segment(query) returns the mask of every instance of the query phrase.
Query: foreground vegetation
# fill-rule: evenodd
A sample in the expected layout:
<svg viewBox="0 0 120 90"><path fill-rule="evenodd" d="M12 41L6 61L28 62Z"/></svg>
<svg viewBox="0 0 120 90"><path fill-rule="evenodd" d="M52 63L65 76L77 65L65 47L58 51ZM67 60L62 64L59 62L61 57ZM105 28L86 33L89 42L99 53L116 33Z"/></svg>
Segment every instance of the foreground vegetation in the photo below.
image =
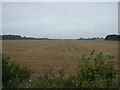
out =
<svg viewBox="0 0 120 90"><path fill-rule="evenodd" d="M58 72L58 74L55 74L52 68L49 68L49 70L33 78L31 78L32 76L32 74L30 70L24 67L22 67L18 64L9 61L9 58L5 58L5 57L2 58L3 70L3 88L10 87L27 88L116 88L118 87L117 80L117 70L114 69L114 64L116 63L114 59L116 57L108 55L106 56L101 53L96 54L95 51L96 50L94 50L90 52L90 54L82 56L78 63L77 74L75 75L71 75L67 76L65 72L66 67L64 64L62 67Z"/></svg>
<svg viewBox="0 0 120 90"><path fill-rule="evenodd" d="M4 56L2 56L2 78L3 88L6 88L19 87L20 84L24 82L24 81L29 79L32 73L28 68L24 66L20 66L20 64L14 62L10 62L9 59L11 59Z"/></svg>

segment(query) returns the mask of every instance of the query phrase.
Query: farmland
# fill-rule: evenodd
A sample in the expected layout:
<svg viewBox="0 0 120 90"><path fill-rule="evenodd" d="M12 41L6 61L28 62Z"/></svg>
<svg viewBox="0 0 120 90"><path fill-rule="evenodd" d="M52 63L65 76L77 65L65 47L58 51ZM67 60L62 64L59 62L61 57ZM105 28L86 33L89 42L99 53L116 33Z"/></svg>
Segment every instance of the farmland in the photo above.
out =
<svg viewBox="0 0 120 90"><path fill-rule="evenodd" d="M70 66L66 69L67 74L68 73L74 74L77 66L78 62L83 54L87 54L88 53L92 50L95 49L95 51L99 53L100 52L104 53L106 55L111 55L118 56L118 43L117 41L113 41L95 40L3 40L2 45L2 50L5 55L11 58L10 60L13 60L21 63L22 64L27 65L33 72L37 73L41 73L47 69L46 67L47 65L53 67L55 71L59 69L61 65L65 64Z"/></svg>

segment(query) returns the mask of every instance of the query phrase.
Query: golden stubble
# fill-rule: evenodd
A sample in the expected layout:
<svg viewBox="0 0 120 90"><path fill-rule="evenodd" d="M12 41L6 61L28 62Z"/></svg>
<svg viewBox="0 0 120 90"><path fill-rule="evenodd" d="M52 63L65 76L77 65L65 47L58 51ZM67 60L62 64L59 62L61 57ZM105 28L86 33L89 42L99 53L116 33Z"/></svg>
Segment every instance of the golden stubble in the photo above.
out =
<svg viewBox="0 0 120 90"><path fill-rule="evenodd" d="M47 68L52 67L54 70L55 71L59 70L63 64L65 64L69 66L66 70L66 74L67 73L75 74L76 69L78 64L78 62L83 54L87 54L94 49L99 53L100 52L104 53L106 55L111 55L118 56L118 43L117 41L113 41L95 40L3 40L2 44L2 48L3 54L4 54L9 57L13 60L20 63L28 66L33 72L37 73L41 73L45 71L46 69Z"/></svg>

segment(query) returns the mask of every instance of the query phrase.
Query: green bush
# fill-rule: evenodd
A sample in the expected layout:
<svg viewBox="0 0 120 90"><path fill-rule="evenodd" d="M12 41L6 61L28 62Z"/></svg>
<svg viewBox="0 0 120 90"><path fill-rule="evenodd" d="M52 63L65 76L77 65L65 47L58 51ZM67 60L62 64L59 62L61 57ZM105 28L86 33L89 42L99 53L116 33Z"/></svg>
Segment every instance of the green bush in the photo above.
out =
<svg viewBox="0 0 120 90"><path fill-rule="evenodd" d="M8 58L4 56L2 56L2 78L3 88L7 88L18 87L20 84L21 83L25 80L29 78L30 78L30 77L32 73L27 67L21 66L19 66L21 65L15 62L9 61L10 58Z"/></svg>
<svg viewBox="0 0 120 90"><path fill-rule="evenodd" d="M113 66L114 66L115 63L114 56L106 56L101 53L97 54L95 54L95 50L94 50L89 54L91 55L85 56L87 55L83 55L79 62L78 70L77 75L77 80L78 86L81 86L85 88L85 87L90 88L100 88L98 87L103 88L114 87L113 84L116 78L117 73L117 69L116 71Z"/></svg>

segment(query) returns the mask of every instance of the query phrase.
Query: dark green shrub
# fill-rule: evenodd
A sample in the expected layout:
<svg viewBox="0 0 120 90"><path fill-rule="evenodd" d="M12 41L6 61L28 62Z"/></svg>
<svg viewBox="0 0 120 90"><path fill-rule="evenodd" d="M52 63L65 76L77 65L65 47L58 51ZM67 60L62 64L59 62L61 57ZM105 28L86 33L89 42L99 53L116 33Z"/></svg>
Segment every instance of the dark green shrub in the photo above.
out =
<svg viewBox="0 0 120 90"><path fill-rule="evenodd" d="M4 56L2 56L2 78L3 88L5 88L18 87L20 84L21 83L25 80L29 78L30 78L30 77L32 73L27 67L21 66L19 66L21 65L15 62L9 61L10 58L8 58Z"/></svg>
<svg viewBox="0 0 120 90"><path fill-rule="evenodd" d="M92 88L92 87L96 88L100 87L101 89L102 87L105 88L112 87L113 83L116 78L117 73L117 69L116 71L113 66L114 66L115 63L114 56L105 56L101 53L97 54L95 54L95 50L94 50L89 54L91 55L85 56L87 55L83 55L79 62L78 70L77 75L77 80L78 86L81 86L85 88Z"/></svg>

